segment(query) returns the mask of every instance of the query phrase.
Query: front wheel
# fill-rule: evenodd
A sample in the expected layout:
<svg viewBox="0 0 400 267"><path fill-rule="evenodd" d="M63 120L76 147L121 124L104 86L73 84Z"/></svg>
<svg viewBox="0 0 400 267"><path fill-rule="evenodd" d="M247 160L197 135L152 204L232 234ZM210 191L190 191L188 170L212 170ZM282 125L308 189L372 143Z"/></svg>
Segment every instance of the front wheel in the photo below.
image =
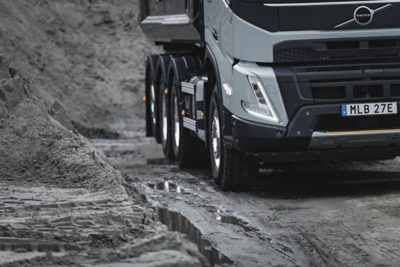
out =
<svg viewBox="0 0 400 267"><path fill-rule="evenodd" d="M211 162L212 175L219 187L224 191L241 191L247 189L251 185L251 181L254 175L258 170L256 164L253 164L251 160L245 157L244 154L239 151L226 148L223 142L223 121L221 108L214 88L214 92L211 101L208 120L209 124L208 130L209 134L209 151Z"/></svg>

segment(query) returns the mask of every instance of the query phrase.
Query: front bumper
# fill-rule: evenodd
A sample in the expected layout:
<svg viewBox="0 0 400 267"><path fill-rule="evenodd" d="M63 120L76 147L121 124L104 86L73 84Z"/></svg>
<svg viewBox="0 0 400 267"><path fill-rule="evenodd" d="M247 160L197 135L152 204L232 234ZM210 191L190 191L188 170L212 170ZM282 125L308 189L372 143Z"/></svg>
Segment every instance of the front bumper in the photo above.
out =
<svg viewBox="0 0 400 267"><path fill-rule="evenodd" d="M308 151L286 152L279 152L249 153L245 155L260 162L270 163L291 162L299 162L322 161L333 161L356 160L370 160L389 159L394 158L400 155L400 147L381 147L379 148L373 148L345 149L324 150L318 151Z"/></svg>
<svg viewBox="0 0 400 267"><path fill-rule="evenodd" d="M227 111L224 112L225 124L225 133L224 143L228 148L238 150L262 161L273 162L304 161L333 160L346 160L369 159L391 158L400 155L400 116L399 118L398 129L344 132L320 132L315 130L318 124L320 117L328 114L340 115L340 105L322 105L320 106L307 106L299 110L296 115L287 127L280 127L257 123L245 120L233 115Z"/></svg>

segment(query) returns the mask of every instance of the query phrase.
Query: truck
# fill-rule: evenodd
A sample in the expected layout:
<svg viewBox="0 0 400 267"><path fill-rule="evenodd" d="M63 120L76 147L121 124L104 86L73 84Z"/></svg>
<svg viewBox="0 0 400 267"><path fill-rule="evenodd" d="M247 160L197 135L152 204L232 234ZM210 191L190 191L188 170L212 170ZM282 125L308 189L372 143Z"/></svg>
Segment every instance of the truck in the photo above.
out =
<svg viewBox="0 0 400 267"><path fill-rule="evenodd" d="M384 159L394 158L400 154L400 118L398 105L400 95L400 0L153 0L141 0L140 26L149 39L162 48L163 53L148 56L146 63L146 133L161 143L166 158L173 160L182 168L190 168L210 164L212 176L221 189L231 191L242 190L250 186L252 178L262 166L300 162Z"/></svg>

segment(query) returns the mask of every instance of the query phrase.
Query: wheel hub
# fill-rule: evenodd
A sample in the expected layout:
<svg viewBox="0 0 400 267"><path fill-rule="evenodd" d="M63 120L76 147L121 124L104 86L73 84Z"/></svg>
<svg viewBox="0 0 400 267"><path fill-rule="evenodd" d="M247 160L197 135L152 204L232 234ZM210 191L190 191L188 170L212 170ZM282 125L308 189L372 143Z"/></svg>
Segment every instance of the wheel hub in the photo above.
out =
<svg viewBox="0 0 400 267"><path fill-rule="evenodd" d="M221 162L221 139L220 124L218 115L216 109L214 112L212 124L211 134L212 144L211 143L212 151L212 155L214 163L215 166L217 170L219 170Z"/></svg>
<svg viewBox="0 0 400 267"><path fill-rule="evenodd" d="M152 117L153 125L157 124L156 123L155 105L155 88L153 84L151 85L150 94L150 108Z"/></svg>
<svg viewBox="0 0 400 267"><path fill-rule="evenodd" d="M173 98L173 107L174 113L173 111L173 116L174 124L173 122L174 128L174 137L176 150L178 150L179 146L180 138L180 123L179 116L178 101L176 93Z"/></svg>
<svg viewBox="0 0 400 267"><path fill-rule="evenodd" d="M162 113L162 138L164 142L167 140L168 128L168 119L167 114L166 101L166 97L163 93L162 98L162 102L161 100L162 109L161 107Z"/></svg>

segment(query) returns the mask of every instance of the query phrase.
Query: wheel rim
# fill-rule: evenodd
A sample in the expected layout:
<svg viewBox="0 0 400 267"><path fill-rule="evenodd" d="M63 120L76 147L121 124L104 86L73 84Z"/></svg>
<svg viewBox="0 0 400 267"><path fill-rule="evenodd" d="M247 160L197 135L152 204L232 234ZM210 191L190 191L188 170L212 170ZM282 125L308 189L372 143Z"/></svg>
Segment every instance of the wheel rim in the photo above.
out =
<svg viewBox="0 0 400 267"><path fill-rule="evenodd" d="M167 139L168 129L168 123L167 110L166 101L166 97L164 93L162 93L162 99L161 103L162 107L162 139L164 143L165 143Z"/></svg>
<svg viewBox="0 0 400 267"><path fill-rule="evenodd" d="M154 126L156 123L155 106L155 88L153 83L150 88L150 107L151 113L153 124Z"/></svg>
<svg viewBox="0 0 400 267"><path fill-rule="evenodd" d="M174 120L173 124L174 130L173 128L174 136L175 148L175 152L177 152L179 148L180 136L180 125L179 114L178 103L178 99L176 93L174 93L173 100L173 104L172 102L173 108L173 120Z"/></svg>
<svg viewBox="0 0 400 267"><path fill-rule="evenodd" d="M211 137L212 141L211 145L213 162L217 172L219 172L219 170L221 163L221 138L220 123L218 115L217 110L214 110L213 118L212 122Z"/></svg>

